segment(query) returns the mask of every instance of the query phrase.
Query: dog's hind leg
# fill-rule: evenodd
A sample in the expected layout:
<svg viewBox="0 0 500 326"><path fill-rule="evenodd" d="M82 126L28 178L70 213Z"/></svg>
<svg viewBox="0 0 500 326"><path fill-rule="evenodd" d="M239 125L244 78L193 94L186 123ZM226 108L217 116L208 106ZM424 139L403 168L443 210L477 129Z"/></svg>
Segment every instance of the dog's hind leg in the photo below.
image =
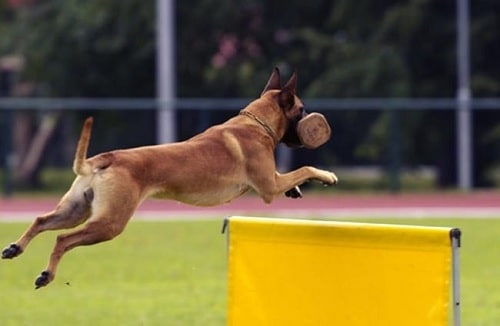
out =
<svg viewBox="0 0 500 326"><path fill-rule="evenodd" d="M72 228L82 223L90 216L91 210L91 204L93 197L93 190L89 188L82 193L81 198L70 198L72 197L69 192L62 199L54 211L45 214L36 218L33 222L17 241L11 244L2 251L2 259L11 259L21 254L25 249L31 240L40 233L44 231L51 230L65 229Z"/></svg>
<svg viewBox="0 0 500 326"><path fill-rule="evenodd" d="M46 268L35 281L35 285L36 289L45 286L55 278L57 267L64 254L75 247L91 245L110 240L119 235L124 229L140 200L134 200L129 197L123 198L111 204L108 201L106 209L100 209L96 208L88 222L79 229L69 233L58 235L56 241L55 245Z"/></svg>
<svg viewBox="0 0 500 326"><path fill-rule="evenodd" d="M97 221L91 221L78 230L70 233L59 235L57 237L56 244L51 255L47 268L42 272L35 282L36 289L45 286L54 279L58 265L64 254L70 250L78 246L83 246L95 244L113 239L115 237L120 234L124 226L120 229L114 224L110 229L110 225L99 220Z"/></svg>

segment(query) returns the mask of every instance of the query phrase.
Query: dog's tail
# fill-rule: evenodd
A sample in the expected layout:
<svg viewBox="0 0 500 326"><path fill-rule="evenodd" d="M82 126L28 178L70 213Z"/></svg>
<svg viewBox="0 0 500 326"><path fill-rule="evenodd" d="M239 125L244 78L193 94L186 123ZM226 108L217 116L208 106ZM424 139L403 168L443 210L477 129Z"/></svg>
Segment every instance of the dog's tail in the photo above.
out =
<svg viewBox="0 0 500 326"><path fill-rule="evenodd" d="M74 160L73 165L73 170L75 174L80 175L86 175L92 172L90 170L90 165L86 163L87 152L90 139L91 132L93 121L93 117L88 117L85 121L81 133L80 138L78 142Z"/></svg>

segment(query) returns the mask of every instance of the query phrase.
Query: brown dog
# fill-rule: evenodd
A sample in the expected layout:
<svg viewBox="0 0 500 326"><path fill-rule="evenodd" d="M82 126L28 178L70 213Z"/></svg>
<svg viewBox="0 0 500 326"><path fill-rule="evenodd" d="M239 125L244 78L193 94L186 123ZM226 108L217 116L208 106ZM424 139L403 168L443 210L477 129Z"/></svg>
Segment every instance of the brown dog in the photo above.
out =
<svg viewBox="0 0 500 326"><path fill-rule="evenodd" d="M306 115L302 102L296 95L296 73L293 74L285 86L281 88L279 71L275 67L260 97L251 103L236 116L222 124L214 126L188 140L176 143L107 152L86 159L92 123L92 117L86 120L78 143L73 166L73 170L77 176L68 192L62 198L54 211L36 218L32 224L18 240L3 250L2 259L11 259L21 254L31 240L39 233L48 230L69 229L88 221L83 227L75 231L57 236L57 240L47 267L35 281L36 288L45 286L54 279L60 259L68 251L78 246L94 244L112 239L121 233L137 207L147 197L167 198L198 206L211 206L226 203L252 189L268 204L273 198L284 193L290 197L301 197L299 185L309 180L315 179L327 185L335 184L338 180L334 173L307 166L282 175L276 171L274 151L279 141L291 146L300 146L296 129L297 122Z"/></svg>

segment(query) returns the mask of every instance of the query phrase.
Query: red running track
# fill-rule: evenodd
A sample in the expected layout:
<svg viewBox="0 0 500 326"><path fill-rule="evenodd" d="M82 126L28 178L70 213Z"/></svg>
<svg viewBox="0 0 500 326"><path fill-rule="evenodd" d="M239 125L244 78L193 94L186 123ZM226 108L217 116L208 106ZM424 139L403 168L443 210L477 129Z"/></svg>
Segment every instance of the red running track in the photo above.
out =
<svg viewBox="0 0 500 326"><path fill-rule="evenodd" d="M261 199L252 195L245 195L227 204L215 207L195 207L167 200L147 200L139 208L135 215L140 219L171 219L211 217L225 217L231 215L238 215L308 217L327 217L332 218L355 217L430 217L434 216L463 217L483 217L500 218L500 193L496 192L450 193L402 194L339 194L317 195L304 192L304 199L278 198L270 204L263 203ZM57 198L13 198L9 199L0 199L0 220L30 220L36 216L53 209L58 202Z"/></svg>

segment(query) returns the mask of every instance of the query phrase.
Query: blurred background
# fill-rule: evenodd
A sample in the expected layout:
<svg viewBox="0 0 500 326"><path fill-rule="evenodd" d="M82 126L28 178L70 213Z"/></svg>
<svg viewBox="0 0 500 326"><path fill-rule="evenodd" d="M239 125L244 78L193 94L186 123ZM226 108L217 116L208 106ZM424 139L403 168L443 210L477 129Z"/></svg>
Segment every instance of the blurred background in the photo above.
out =
<svg viewBox="0 0 500 326"><path fill-rule="evenodd" d="M299 78L298 92L309 112L317 111L326 115L333 129L332 140L317 150L277 148L278 168L284 171L306 164L335 170L341 181L335 191L380 191L391 192L414 191L494 189L500 186L500 46L500 2L493 0L458 1L404 0L332 0L286 1L244 0L150 1L3 0L0 4L0 172L1 190L4 196L26 193L60 193L66 189L73 178L71 167L77 139L84 118L90 115L96 117L89 155L109 150L186 139L214 124L223 122L259 95L273 67L278 66L286 79L296 68Z"/></svg>

